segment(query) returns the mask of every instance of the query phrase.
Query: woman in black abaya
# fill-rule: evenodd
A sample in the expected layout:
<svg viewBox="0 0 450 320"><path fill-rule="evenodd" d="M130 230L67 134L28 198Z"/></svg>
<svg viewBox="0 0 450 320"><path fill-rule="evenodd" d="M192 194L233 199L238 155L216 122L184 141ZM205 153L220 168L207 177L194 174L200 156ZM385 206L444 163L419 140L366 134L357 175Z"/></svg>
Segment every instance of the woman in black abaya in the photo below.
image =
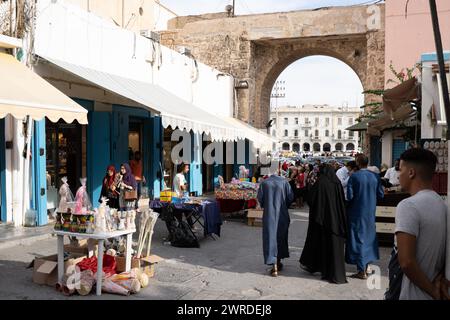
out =
<svg viewBox="0 0 450 320"><path fill-rule="evenodd" d="M318 180L310 190L308 195L310 207L308 228L306 241L300 259L301 267L311 273L320 272L323 279L336 284L346 283L345 262L346 218L344 191L341 184L334 171L330 166L322 165L319 172Z"/></svg>

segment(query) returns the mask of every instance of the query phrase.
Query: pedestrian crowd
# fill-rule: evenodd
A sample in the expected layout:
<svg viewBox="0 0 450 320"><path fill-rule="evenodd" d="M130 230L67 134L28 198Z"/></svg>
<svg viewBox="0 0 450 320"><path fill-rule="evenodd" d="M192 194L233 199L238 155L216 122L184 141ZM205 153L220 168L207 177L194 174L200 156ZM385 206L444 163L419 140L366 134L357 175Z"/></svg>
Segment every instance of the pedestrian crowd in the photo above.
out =
<svg viewBox="0 0 450 320"><path fill-rule="evenodd" d="M276 277L283 268L282 259L289 258L288 232L290 221L288 209L292 206L302 208L306 202L309 207L309 218L307 236L300 260L300 267L310 273L320 273L323 280L339 284L347 282L345 264L356 265L357 272L349 276L356 279L367 279L373 274L370 265L380 259L376 229L376 210L377 202L384 197L384 188L400 188L411 196L400 202L396 209L395 243L389 264L389 287L385 294L385 300L412 299L449 299L449 282L445 277L445 262L450 248L446 247L447 235L447 206L444 201L432 188L432 181L437 161L436 157L432 152L419 148L413 148L404 152L391 169L384 166L380 169L369 165L368 157L359 153L354 160L341 167L336 163L321 164L318 160L315 165L298 163L290 165L284 162L279 171L271 169L270 175L259 184L258 200L263 211L263 250L265 263L271 266L271 275Z"/></svg>

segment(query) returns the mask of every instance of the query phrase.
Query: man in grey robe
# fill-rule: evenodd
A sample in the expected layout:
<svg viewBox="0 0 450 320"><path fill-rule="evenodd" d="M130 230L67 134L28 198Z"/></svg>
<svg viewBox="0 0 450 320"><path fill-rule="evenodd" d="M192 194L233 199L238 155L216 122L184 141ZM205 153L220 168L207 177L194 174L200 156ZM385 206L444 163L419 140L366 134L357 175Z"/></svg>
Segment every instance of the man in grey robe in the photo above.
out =
<svg viewBox="0 0 450 320"><path fill-rule="evenodd" d="M290 221L288 209L291 204L294 200L294 195L291 187L286 179L276 175L272 175L262 182L259 187L258 194L258 200L262 209L264 209L263 216L263 251L265 264L272 265L271 275L276 277L282 268L281 259L289 258L288 237L288 232Z"/></svg>

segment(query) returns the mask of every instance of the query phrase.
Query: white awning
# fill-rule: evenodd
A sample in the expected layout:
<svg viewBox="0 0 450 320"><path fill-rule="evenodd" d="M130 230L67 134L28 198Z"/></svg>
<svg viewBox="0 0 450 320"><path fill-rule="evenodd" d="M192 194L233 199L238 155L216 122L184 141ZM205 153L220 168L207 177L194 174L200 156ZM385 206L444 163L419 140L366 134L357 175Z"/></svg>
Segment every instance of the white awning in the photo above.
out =
<svg viewBox="0 0 450 320"><path fill-rule="evenodd" d="M256 128L242 121L235 118L227 118L226 120L233 125L238 127L242 129L245 133L245 138L253 142L254 146L262 151L268 151L272 150L273 144L277 142L277 140L268 134L263 131Z"/></svg>
<svg viewBox="0 0 450 320"><path fill-rule="evenodd" d="M210 134L212 139L218 141L231 141L244 138L246 133L239 127L230 123L226 122L220 117L210 113L176 96L156 85L131 79L108 73L65 62L43 56L41 57L66 71L104 89L134 101L160 114L162 118L162 123L165 128L170 126L174 128L178 127L181 130L192 131L195 133L203 133Z"/></svg>
<svg viewBox="0 0 450 320"><path fill-rule="evenodd" d="M29 115L34 120L41 120L45 117L56 123L60 118L69 123L76 120L81 124L88 124L87 115L88 111L72 100L17 60L12 55L0 52L0 70L2 75L0 78L0 119L9 114L18 119L22 119Z"/></svg>

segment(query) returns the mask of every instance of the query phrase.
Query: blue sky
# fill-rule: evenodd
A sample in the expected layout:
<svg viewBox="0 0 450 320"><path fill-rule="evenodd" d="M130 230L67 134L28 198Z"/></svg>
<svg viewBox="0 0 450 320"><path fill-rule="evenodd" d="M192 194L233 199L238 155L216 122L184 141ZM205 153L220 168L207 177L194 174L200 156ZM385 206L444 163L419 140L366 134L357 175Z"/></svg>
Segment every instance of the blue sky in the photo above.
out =
<svg viewBox="0 0 450 320"><path fill-rule="evenodd" d="M359 79L352 69L345 64L333 58L321 56L314 56L299 60L289 65L278 79L286 81L286 98L277 100L277 105L298 105L311 103L318 104L326 104L340 106L346 102L351 107L360 107L363 103L362 86ZM374 3L374 0L257 0L236 0L235 14L240 15L310 9L330 6L343 6ZM161 0L160 2L168 7L180 16L216 12L223 12L226 5L232 4L232 0Z"/></svg>

